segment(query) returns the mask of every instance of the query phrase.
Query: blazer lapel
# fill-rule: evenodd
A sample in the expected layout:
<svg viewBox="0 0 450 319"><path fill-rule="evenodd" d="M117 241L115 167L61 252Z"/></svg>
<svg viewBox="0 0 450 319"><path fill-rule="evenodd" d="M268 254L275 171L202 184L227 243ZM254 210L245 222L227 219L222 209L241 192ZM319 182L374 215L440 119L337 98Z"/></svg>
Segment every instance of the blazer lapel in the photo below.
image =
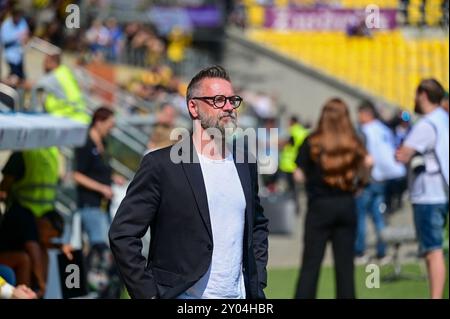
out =
<svg viewBox="0 0 450 319"><path fill-rule="evenodd" d="M186 162L182 161L182 166L191 188L195 198L197 206L203 221L211 240L213 239L212 232L208 203L207 195L204 181L202 172L197 153L192 142L192 137L190 140L190 156L191 162Z"/></svg>

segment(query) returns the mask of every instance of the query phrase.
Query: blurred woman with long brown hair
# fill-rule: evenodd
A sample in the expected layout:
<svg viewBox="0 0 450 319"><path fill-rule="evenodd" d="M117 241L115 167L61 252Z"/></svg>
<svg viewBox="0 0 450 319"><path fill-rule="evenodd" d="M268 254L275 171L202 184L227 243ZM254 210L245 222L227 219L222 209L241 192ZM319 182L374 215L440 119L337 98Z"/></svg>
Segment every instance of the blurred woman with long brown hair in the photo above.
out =
<svg viewBox="0 0 450 319"><path fill-rule="evenodd" d="M304 244L302 265L295 298L315 298L320 269L327 242L331 240L333 251L336 276L336 298L355 298L354 275L354 248L357 218L355 210L354 193L366 182L369 162L365 148L359 139L350 119L348 108L344 102L337 98L333 98L324 105L317 127L300 148L297 163L299 169L296 173L297 177L301 176L305 178L305 186L308 198L308 205L305 223Z"/></svg>

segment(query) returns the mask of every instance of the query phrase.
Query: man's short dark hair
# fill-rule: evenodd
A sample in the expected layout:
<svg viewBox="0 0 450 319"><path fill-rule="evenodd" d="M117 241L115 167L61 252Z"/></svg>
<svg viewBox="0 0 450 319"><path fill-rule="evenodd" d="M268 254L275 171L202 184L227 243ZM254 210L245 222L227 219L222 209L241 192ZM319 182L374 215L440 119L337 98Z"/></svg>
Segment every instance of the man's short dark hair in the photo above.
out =
<svg viewBox="0 0 450 319"><path fill-rule="evenodd" d="M358 107L358 111L361 112L365 112L369 113L375 118L379 118L379 115L377 110L375 106L372 101L368 100L363 100Z"/></svg>
<svg viewBox="0 0 450 319"><path fill-rule="evenodd" d="M429 101L434 104L440 104L442 100L445 95L445 91L441 84L435 79L431 78L432 79L425 79L421 81L417 89L417 93L420 94L424 92L426 95Z"/></svg>
<svg viewBox="0 0 450 319"><path fill-rule="evenodd" d="M187 89L186 100L187 102L194 97L194 92L198 87L198 86L201 81L202 80L206 78L218 78L223 79L229 82L231 82L229 75L225 69L222 66L218 65L214 65L201 70L201 71L196 74L191 80L189 84Z"/></svg>

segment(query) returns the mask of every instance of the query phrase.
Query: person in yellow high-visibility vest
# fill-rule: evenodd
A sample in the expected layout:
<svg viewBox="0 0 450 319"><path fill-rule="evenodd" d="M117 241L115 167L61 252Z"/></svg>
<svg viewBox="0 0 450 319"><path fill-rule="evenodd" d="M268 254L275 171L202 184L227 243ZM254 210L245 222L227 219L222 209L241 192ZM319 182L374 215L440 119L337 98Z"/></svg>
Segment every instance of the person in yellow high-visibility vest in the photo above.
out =
<svg viewBox="0 0 450 319"><path fill-rule="evenodd" d="M86 103L81 89L74 74L69 67L61 63L61 57L58 53L45 56L44 63L44 69L46 73L38 82L35 89L44 91L46 95L44 105L45 111L50 114L57 116L69 118L87 125L91 122L91 117L86 107Z"/></svg>
<svg viewBox="0 0 450 319"><path fill-rule="evenodd" d="M43 296L45 292L48 260L47 248L51 246L51 239L60 236L63 230L63 219L55 210L56 192L59 176L58 161L59 153L57 147L36 149L13 153L6 164L2 171L4 176L0 186L3 196L6 194L7 209L0 227L0 262L9 266L16 271L18 284L32 285L33 279L38 291L38 296Z"/></svg>
<svg viewBox="0 0 450 319"><path fill-rule="evenodd" d="M288 190L294 193L296 204L296 209L297 213L299 212L298 199L298 191L295 182L294 177L294 173L297 167L296 160L298 153L300 147L309 133L308 129L307 129L300 124L298 118L295 116L291 116L289 124L289 139L282 148L280 155L279 167L279 171L281 176L286 179L288 186Z"/></svg>

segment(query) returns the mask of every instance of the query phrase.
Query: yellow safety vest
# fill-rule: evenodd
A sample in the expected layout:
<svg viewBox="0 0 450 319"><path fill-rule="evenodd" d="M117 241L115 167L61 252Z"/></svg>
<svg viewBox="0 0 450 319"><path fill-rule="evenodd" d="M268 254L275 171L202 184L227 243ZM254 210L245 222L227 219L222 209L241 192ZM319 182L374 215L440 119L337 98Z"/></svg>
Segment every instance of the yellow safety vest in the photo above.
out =
<svg viewBox="0 0 450 319"><path fill-rule="evenodd" d="M84 101L82 93L74 75L68 67L64 65L61 65L52 72L58 81L63 91L65 98L61 99L50 93L47 95L45 103L45 108L48 113L57 116L65 117L88 125L91 121L91 118L86 109L86 105Z"/></svg>
<svg viewBox="0 0 450 319"><path fill-rule="evenodd" d="M290 129L290 135L294 139L294 144L288 144L284 146L280 155L280 163L279 167L282 172L293 173L297 167L295 162L298 154L298 151L300 147L309 133L309 131L299 124L294 124Z"/></svg>
<svg viewBox="0 0 450 319"><path fill-rule="evenodd" d="M59 153L56 147L28 150L22 152L25 168L25 174L23 178L13 184L11 192L12 198L22 206L31 210L36 217L41 217L46 213L54 209L56 197L56 191L58 179L58 161Z"/></svg>

